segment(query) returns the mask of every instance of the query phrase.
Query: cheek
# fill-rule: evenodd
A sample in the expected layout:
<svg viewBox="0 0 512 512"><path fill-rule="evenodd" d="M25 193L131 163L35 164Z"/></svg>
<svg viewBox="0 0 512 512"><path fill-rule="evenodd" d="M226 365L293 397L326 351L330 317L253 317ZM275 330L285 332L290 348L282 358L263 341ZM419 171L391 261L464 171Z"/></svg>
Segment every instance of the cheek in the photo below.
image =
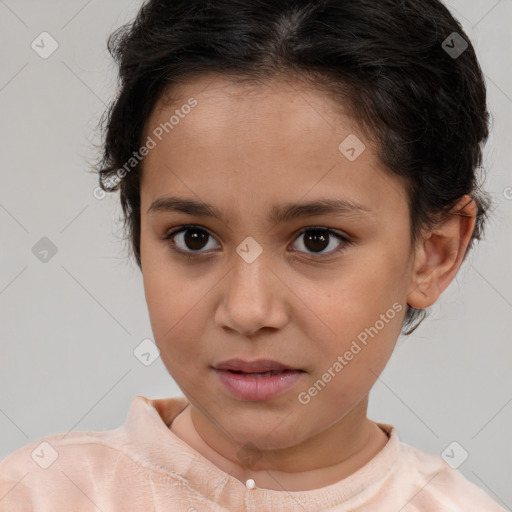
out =
<svg viewBox="0 0 512 512"><path fill-rule="evenodd" d="M157 329L164 320L168 325L173 319L173 317L179 315L179 307L187 288L183 286L180 277L180 273L173 269L170 258L165 249L160 241L154 240L142 229L141 238L141 254L142 270L144 291L149 312L151 318L156 324Z"/></svg>
<svg viewBox="0 0 512 512"><path fill-rule="evenodd" d="M203 338L200 331L204 323L201 311L205 304L200 300L205 290L194 290L179 271L171 272L169 264L160 266L147 258L143 270L144 288L151 325L155 343L159 349L162 360L171 375L180 375L184 368L190 368L197 365L201 360L202 347L195 341Z"/></svg>
<svg viewBox="0 0 512 512"><path fill-rule="evenodd" d="M396 273L399 267L394 264L394 260L388 256L381 254L366 260L365 265L347 267L345 277L336 280L325 289L318 288L316 293L310 298L315 310L322 321L312 319L306 326L310 339L314 340L314 359L318 362L315 377L340 383L329 386L333 393L338 393L337 399L341 399L364 388L369 387L389 359L401 330L403 316L405 312L399 285L396 284ZM336 377L325 373L330 370Z"/></svg>
<svg viewBox="0 0 512 512"><path fill-rule="evenodd" d="M186 319L186 311L184 306L187 302L184 288L182 283L177 276L172 277L169 272L151 260L151 258L147 258L143 263L143 280L145 297L153 333L155 338L155 342L162 352L162 345L167 345L169 340L174 339L181 326L182 322Z"/></svg>
<svg viewBox="0 0 512 512"><path fill-rule="evenodd" d="M189 372L190 368L197 367L203 359L201 343L196 342L203 337L200 331L203 321L197 319L201 306L194 298L189 299L173 285L166 288L164 281L156 279L147 285L147 301L151 325L155 343L160 351L160 356L169 373L174 377Z"/></svg>
<svg viewBox="0 0 512 512"><path fill-rule="evenodd" d="M328 329L322 328L325 332L335 336L346 338L355 336L366 327L372 325L397 301L401 300L400 286L397 279L396 271L391 264L385 264L385 257L375 256L351 265L346 265L337 277L319 286L311 287L308 292L308 304L312 304L314 311L318 311L320 318L325 318Z"/></svg>

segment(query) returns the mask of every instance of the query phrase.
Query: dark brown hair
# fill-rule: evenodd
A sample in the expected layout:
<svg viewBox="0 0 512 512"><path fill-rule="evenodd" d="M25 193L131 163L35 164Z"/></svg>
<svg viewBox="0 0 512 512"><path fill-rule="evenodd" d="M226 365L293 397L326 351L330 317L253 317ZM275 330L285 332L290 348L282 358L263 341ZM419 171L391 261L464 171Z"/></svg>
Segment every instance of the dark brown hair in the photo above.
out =
<svg viewBox="0 0 512 512"><path fill-rule="evenodd" d="M485 83L472 44L460 25L441 2L434 0L234 0L148 0L140 9L134 21L117 29L108 39L108 48L119 67L119 92L100 122L104 134L101 159L97 166L103 191L119 190L126 228L135 259L140 268L140 163L119 179L119 171L141 147L144 128L155 104L173 85L192 77L214 72L230 76L234 80L265 81L280 73L296 77L322 88L349 110L361 127L375 142L379 159L389 171L403 178L407 188L411 228L411 241L415 243L422 229L432 227L467 193L477 204L477 222L467 253L476 239L480 239L491 202L488 194L480 189L477 175L482 159L481 144L488 138L488 118ZM408 335L420 324L427 312L408 307L403 329Z"/></svg>

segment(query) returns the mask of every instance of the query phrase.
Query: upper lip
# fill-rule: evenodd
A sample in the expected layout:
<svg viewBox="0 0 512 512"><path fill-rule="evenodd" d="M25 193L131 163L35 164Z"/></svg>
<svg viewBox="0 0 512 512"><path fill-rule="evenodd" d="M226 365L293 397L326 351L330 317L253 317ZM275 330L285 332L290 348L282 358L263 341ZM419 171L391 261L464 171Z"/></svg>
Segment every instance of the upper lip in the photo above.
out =
<svg viewBox="0 0 512 512"><path fill-rule="evenodd" d="M297 369L272 360L261 359L253 361L246 361L239 359L230 359L214 366L215 369L220 370L230 370L239 371L247 373L254 373L271 371L292 370L299 370Z"/></svg>

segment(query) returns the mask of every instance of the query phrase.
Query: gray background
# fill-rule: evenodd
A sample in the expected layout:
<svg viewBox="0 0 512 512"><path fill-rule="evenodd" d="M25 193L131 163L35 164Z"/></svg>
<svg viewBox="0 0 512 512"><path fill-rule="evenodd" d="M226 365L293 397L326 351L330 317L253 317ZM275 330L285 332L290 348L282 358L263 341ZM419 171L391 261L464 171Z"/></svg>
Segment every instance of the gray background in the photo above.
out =
<svg viewBox="0 0 512 512"><path fill-rule="evenodd" d="M2 143L0 202L0 459L21 446L49 434L80 430L103 430L118 427L124 420L132 400L137 393L153 398L182 395L159 359L145 367L132 353L143 339L152 337L140 274L121 239L121 214L116 195L95 199L96 175L86 172L99 139L94 127L116 89L116 69L105 48L108 34L135 15L141 1L0 1L0 139ZM369 418L396 425L402 441L439 456L452 441L456 440L470 455L458 469L508 510L512 509L512 373L509 366L512 360L512 279L510 269L512 250L512 195L511 148L512 94L511 51L512 0L451 0L448 4L474 43L486 77L493 120L492 134L485 151L486 187L498 205L483 242L478 245L422 326L410 338L403 337L370 396ZM60 46L51 56L44 60L30 46L42 31L48 31ZM45 236L57 247L57 253L45 263L36 258L31 249Z"/></svg>

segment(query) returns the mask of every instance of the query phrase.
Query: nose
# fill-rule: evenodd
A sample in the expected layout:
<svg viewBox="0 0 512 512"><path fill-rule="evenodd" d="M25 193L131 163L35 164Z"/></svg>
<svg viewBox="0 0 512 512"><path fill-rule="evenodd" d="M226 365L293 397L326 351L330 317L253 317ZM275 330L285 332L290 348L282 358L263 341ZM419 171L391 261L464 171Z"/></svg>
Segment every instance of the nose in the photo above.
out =
<svg viewBox="0 0 512 512"><path fill-rule="evenodd" d="M287 322L289 317L288 298L291 294L282 277L263 254L250 264L236 253L233 268L222 282L222 298L216 311L215 320L217 325L223 328L231 329L245 336L252 336L262 329L282 329Z"/></svg>

